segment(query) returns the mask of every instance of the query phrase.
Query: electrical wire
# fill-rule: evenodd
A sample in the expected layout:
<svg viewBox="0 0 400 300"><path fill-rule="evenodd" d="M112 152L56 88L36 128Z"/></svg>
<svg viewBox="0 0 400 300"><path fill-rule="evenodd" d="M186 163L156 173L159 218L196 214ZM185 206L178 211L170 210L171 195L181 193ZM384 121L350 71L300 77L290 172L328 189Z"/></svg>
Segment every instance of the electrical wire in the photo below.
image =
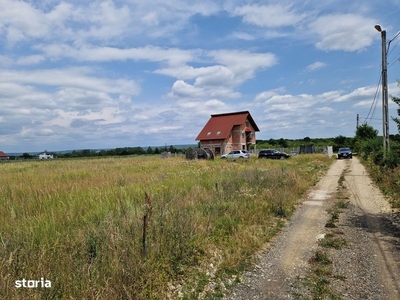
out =
<svg viewBox="0 0 400 300"><path fill-rule="evenodd" d="M388 44L387 55L387 59L390 55L396 48L399 45L400 41L400 31L394 36L395 37L391 39ZM400 54L398 57L396 54L396 57L392 62L388 63L388 68L393 66L396 61L400 60ZM390 50L391 43L398 39L399 39L396 44L392 47L392 50Z"/></svg>
<svg viewBox="0 0 400 300"><path fill-rule="evenodd" d="M378 101L377 102L377 97L379 92L379 88L381 84L382 78L382 74L381 72L380 77L377 86L373 101L367 116L364 122L368 124L368 119L371 124L372 119L373 120L380 120L378 119L373 118L376 108ZM394 38L389 41L387 49L387 57L394 51L399 44L400 40L393 46L391 51L389 51L391 43L400 37L400 30L394 37ZM400 56L399 56L391 62L388 66L389 67L393 66L395 62L395 61L400 60Z"/></svg>
<svg viewBox="0 0 400 300"><path fill-rule="evenodd" d="M377 98L381 84L382 78L382 72L380 72L380 75L375 93L371 106L367 115L367 117L359 117L363 119L364 119L364 123L373 123L372 120L378 120L382 121L382 119L373 118L378 103ZM389 41L387 48L387 58L388 58L390 54L394 51L399 44L400 42L400 38L398 42L392 47L391 51L389 51L391 43L400 37L400 30L394 37L394 38ZM397 57L397 54L396 57L389 65L388 63L388 68L393 66L396 61L399 60L400 62L400 56Z"/></svg>
<svg viewBox="0 0 400 300"><path fill-rule="evenodd" d="M379 78L376 90L373 101L371 105L370 109L366 118L365 117L365 121L368 125L368 119L372 120L377 104L377 98L382 78L382 74L380 74L380 78ZM371 118L370 116L371 114Z"/></svg>

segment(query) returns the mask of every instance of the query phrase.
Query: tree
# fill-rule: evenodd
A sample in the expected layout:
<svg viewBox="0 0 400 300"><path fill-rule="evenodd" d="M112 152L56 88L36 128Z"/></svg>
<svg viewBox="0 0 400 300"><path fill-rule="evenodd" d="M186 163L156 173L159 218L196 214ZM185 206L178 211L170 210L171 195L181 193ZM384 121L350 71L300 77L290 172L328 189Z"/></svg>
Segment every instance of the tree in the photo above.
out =
<svg viewBox="0 0 400 300"><path fill-rule="evenodd" d="M356 139L359 140L363 140L374 139L378 134L378 130L377 130L365 123L364 123L356 129Z"/></svg>
<svg viewBox="0 0 400 300"><path fill-rule="evenodd" d="M338 146L345 146L345 145L347 138L345 136L339 135L340 136L336 136L334 139L335 144Z"/></svg>
<svg viewBox="0 0 400 300"><path fill-rule="evenodd" d="M276 140L271 138L271 139L268 140L268 144L272 145L273 146L277 145L278 143Z"/></svg>
<svg viewBox="0 0 400 300"><path fill-rule="evenodd" d="M146 154L154 154L154 152L153 148L149 146L150 147L148 147L146 152L148 153Z"/></svg>
<svg viewBox="0 0 400 300"><path fill-rule="evenodd" d="M24 159L29 159L33 157L28 153L23 153L22 156Z"/></svg>
<svg viewBox="0 0 400 300"><path fill-rule="evenodd" d="M279 145L283 148L287 148L288 146L287 141L285 139L281 138L280 138L278 144L279 142Z"/></svg>
<svg viewBox="0 0 400 300"><path fill-rule="evenodd" d="M383 153L382 144L381 140L377 136L379 131L365 123L357 128L356 132L354 148L365 160L372 155L374 160L381 160L383 157Z"/></svg>
<svg viewBox="0 0 400 300"><path fill-rule="evenodd" d="M397 125L399 133L400 133L400 117L399 119L400 115L400 99L399 97L391 97L393 102L395 102L399 107L397 110L397 113L399 117L393 117L392 115L392 119Z"/></svg>

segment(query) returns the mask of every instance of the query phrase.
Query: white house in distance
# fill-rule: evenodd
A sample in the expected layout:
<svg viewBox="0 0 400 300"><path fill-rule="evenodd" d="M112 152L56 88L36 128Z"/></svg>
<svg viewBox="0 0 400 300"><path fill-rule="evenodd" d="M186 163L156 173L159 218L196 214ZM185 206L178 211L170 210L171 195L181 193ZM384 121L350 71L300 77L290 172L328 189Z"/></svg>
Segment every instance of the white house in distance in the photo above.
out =
<svg viewBox="0 0 400 300"><path fill-rule="evenodd" d="M49 151L48 153L46 149L45 151L38 154L37 155L39 159L52 159L54 158L54 154L50 152Z"/></svg>

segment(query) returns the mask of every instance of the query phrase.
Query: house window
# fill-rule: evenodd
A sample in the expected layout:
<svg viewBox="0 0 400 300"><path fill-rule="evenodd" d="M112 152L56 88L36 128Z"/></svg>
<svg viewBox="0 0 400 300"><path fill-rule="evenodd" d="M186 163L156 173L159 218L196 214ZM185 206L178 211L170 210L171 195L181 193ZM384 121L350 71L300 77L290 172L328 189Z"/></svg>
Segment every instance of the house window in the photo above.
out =
<svg viewBox="0 0 400 300"><path fill-rule="evenodd" d="M211 134L211 132L209 132L208 131L207 136L210 136Z"/></svg>
<svg viewBox="0 0 400 300"><path fill-rule="evenodd" d="M245 132L242 133L242 138L245 138Z"/></svg>
<svg viewBox="0 0 400 300"><path fill-rule="evenodd" d="M221 133L221 131L217 131L216 135L220 135Z"/></svg>

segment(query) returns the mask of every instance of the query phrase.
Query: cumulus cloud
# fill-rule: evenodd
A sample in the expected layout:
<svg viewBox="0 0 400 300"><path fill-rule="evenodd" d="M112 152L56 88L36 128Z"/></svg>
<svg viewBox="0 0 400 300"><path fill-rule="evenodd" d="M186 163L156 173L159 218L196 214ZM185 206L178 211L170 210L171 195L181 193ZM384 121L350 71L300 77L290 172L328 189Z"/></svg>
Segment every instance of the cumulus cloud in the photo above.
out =
<svg viewBox="0 0 400 300"><path fill-rule="evenodd" d="M188 84L182 80L178 80L173 84L170 96L174 96L180 98L199 98L203 96L204 94L204 90L200 88L197 88L192 85Z"/></svg>
<svg viewBox="0 0 400 300"><path fill-rule="evenodd" d="M305 14L299 14L293 9L292 5L273 4L271 5L260 5L255 4L251 5L247 5L238 7L234 10L233 15L243 17L244 22L263 27L270 27L293 26L300 22L305 16Z"/></svg>
<svg viewBox="0 0 400 300"><path fill-rule="evenodd" d="M255 72L260 69L268 68L273 66L277 64L278 60L275 54L271 53L255 53L247 51L223 50L217 50L213 51L209 51L209 55L214 58L215 61L220 63L226 66L234 72L237 79L240 82L253 77Z"/></svg>
<svg viewBox="0 0 400 300"><path fill-rule="evenodd" d="M371 45L373 40L376 36L376 32L372 29L372 24L376 24L376 20L360 15L348 13L350 14L339 14L323 15L308 25L308 30L317 34L322 39L316 43L316 47L322 50L328 51L335 50L340 50L352 52L353 51L359 51Z"/></svg>
<svg viewBox="0 0 400 300"><path fill-rule="evenodd" d="M284 88L269 90L262 92L255 97L254 102L257 109L253 114L253 118L262 122L261 130L267 130L272 126L279 128L290 130L297 130L302 127L305 130L316 130L315 123L319 123L326 128L334 127L337 128L345 128L351 124L356 115L351 108L364 109L369 110L373 104L376 93L376 86L366 86L346 92L346 91L335 90L313 95L311 94L291 94L286 92ZM396 93L399 93L399 87L392 83L389 88ZM341 103L346 103L345 106L337 106ZM336 116L333 122L332 115Z"/></svg>
<svg viewBox="0 0 400 300"><path fill-rule="evenodd" d="M116 93L132 95L137 95L140 91L140 87L133 80L117 79L114 80L109 78L101 77L95 75L96 70L89 68L66 68L64 69L46 69L31 71L4 70L0 71L1 78L0 81L20 83L21 84L34 84L59 87L71 87L94 91L110 93Z"/></svg>
<svg viewBox="0 0 400 300"><path fill-rule="evenodd" d="M364 109L374 98L376 87L364 84L361 78L366 65L373 66L369 56L360 57L379 36L373 27L380 15L375 13L377 6L368 0L361 9L354 10L354 6L314 0L299 4L294 1L273 2L253 1L245 4L230 0L222 2L207 0L194 3L183 0L160 1L123 0L119 1L28 1L4 0L0 3L0 35L3 47L0 57L0 96L2 107L0 118L0 143L10 145L26 142L25 147L44 147L42 141L52 141L53 145L71 145L79 141L79 145L126 146L127 141L133 144L149 143L153 144L185 139L192 142L211 114L242 110L250 110L260 128L269 135L271 126L280 126L291 133L307 127L310 123L329 126L332 114L344 125L354 113L351 108ZM329 52L335 50L339 55L344 51L353 64L345 70ZM314 78L304 78L305 71L318 71L318 85ZM366 62L362 65L353 65L355 59ZM354 88L350 89L347 78L351 78ZM390 85L391 93L397 88Z"/></svg>

